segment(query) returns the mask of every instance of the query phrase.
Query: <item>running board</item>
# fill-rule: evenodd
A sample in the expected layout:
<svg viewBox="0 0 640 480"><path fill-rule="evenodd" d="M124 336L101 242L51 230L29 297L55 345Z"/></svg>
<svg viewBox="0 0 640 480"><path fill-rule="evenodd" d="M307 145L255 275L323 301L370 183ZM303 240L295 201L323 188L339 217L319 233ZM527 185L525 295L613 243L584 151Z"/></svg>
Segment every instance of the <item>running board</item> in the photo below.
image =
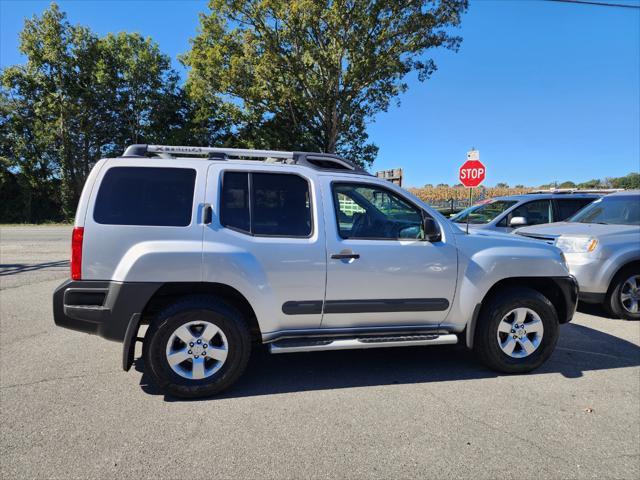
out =
<svg viewBox="0 0 640 480"><path fill-rule="evenodd" d="M457 334L444 334L440 335L430 334L423 334L421 335L385 336L376 336L353 338L335 338L331 339L311 338L306 339L302 338L280 340L269 344L271 354L336 350L395 347L456 344L458 340Z"/></svg>

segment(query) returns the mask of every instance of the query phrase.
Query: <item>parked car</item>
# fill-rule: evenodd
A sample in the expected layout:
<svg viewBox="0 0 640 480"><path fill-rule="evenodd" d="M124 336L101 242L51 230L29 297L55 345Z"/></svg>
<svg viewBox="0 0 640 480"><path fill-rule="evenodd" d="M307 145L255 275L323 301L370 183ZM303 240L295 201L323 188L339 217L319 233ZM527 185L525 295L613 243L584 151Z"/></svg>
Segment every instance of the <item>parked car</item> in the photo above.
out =
<svg viewBox="0 0 640 480"><path fill-rule="evenodd" d="M602 303L615 317L629 319L640 319L640 190L612 194L595 201L566 222L517 229L516 234L545 241L555 245L563 251L571 272L578 280L580 287L580 300L589 303Z"/></svg>
<svg viewBox="0 0 640 480"><path fill-rule="evenodd" d="M498 197L470 207L451 217L452 221L458 224L466 224L468 219L469 228L490 230L508 233L521 226L544 224L565 220L590 203L602 196L600 194L590 193L532 193L520 195Z"/></svg>
<svg viewBox="0 0 640 480"><path fill-rule="evenodd" d="M100 160L89 174L79 202L72 239L71 276L53 294L55 324L123 342L123 369L128 370L133 362L135 341L141 340L145 372L163 391L179 397L211 396L234 383L244 370L253 344L265 344L272 353L450 344L463 340L489 368L508 373L528 372L540 366L554 351L560 324L571 321L577 300L577 285L557 247L515 236L468 235L406 190L370 175L352 163L330 154L137 145L129 147L122 157ZM205 160L184 155L209 155ZM182 158L163 158L170 154L182 154ZM154 152L164 157L148 158Z"/></svg>

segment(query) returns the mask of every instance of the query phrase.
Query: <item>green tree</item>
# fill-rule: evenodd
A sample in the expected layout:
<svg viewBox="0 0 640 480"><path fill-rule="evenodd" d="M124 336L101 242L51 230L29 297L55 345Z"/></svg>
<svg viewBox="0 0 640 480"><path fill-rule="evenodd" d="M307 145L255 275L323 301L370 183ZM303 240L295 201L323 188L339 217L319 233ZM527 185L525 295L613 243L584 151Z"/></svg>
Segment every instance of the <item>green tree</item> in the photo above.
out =
<svg viewBox="0 0 640 480"><path fill-rule="evenodd" d="M74 30L65 20L64 15L54 3L41 17L26 20L24 28L20 35L20 52L27 57L27 64L8 68L2 73L3 97L9 108L17 108L15 112L3 109L3 115L13 141L19 142L15 145L8 145L3 141L3 149L14 162L20 162L20 167L30 184L41 183L50 179L53 174L61 178L63 186L61 193L64 204L70 205L79 187L77 167L73 161L72 137L77 127L76 123L84 110L76 99L78 95L76 79L82 75L84 48L89 48L92 39L87 38L88 31L79 27ZM7 143L12 142L6 136Z"/></svg>
<svg viewBox="0 0 640 480"><path fill-rule="evenodd" d="M625 176L617 178L610 179L612 188L636 189L640 189L640 173L633 172Z"/></svg>
<svg viewBox="0 0 640 480"><path fill-rule="evenodd" d="M95 80L94 90L98 92L102 98L103 110L112 121L107 133L109 138L104 137L106 153L120 153L126 145L134 143L191 143L191 130L196 131L196 107L188 98L180 86L180 77L171 67L170 58L162 53L155 42L136 33L109 34L99 40L100 55ZM209 109L208 118L213 117L215 112Z"/></svg>
<svg viewBox="0 0 640 480"><path fill-rule="evenodd" d="M0 154L11 168L18 168L19 177L31 191L39 193L33 198L40 201L42 194L58 198L67 219L73 215L85 179L93 163L101 157L121 152L128 143L190 143L193 131L210 138L218 124L213 124L214 112L210 110L206 123L199 118L194 104L180 87L178 74L171 68L169 57L161 53L156 43L137 34L121 33L100 38L84 27L70 24L54 2L41 16L27 19L20 35L20 50L27 58L26 64L6 68L0 75L0 123L4 131L0 141ZM27 201L24 214L25 218L33 218L31 203Z"/></svg>
<svg viewBox="0 0 640 480"><path fill-rule="evenodd" d="M509 188L509 185L507 183L503 182L498 182L495 187L498 188Z"/></svg>
<svg viewBox="0 0 640 480"><path fill-rule="evenodd" d="M377 147L368 141L366 126L380 112L386 111L392 102L407 89L406 76L415 71L422 82L436 70L435 62L426 56L428 50L437 47L457 49L461 39L450 34L450 27L458 26L468 0L341 0L329 1L307 0L210 0L210 13L201 16L200 32L192 41L192 49L181 59L190 68L187 89L196 101L208 101L221 108L239 123L236 142L245 146L314 150L339 153L365 164L371 163L377 154Z"/></svg>
<svg viewBox="0 0 640 480"><path fill-rule="evenodd" d="M576 188L576 184L574 182L570 181L566 181L561 183L558 185L558 188Z"/></svg>
<svg viewBox="0 0 640 480"><path fill-rule="evenodd" d="M601 181L598 179L593 179L586 182L584 182L577 184L577 187L581 189L591 189L600 188L601 186Z"/></svg>

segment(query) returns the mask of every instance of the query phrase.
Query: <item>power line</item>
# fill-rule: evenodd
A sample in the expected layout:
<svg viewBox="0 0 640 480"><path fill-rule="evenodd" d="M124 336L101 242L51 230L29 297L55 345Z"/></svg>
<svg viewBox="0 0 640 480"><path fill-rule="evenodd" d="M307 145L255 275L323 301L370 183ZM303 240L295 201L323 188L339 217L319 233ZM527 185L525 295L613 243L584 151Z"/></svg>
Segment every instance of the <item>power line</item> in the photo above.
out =
<svg viewBox="0 0 640 480"><path fill-rule="evenodd" d="M609 3L596 1L584 0L544 0L550 2L555 2L573 4L592 5L599 6L614 7L623 8L640 9L640 5L635 5L616 3Z"/></svg>

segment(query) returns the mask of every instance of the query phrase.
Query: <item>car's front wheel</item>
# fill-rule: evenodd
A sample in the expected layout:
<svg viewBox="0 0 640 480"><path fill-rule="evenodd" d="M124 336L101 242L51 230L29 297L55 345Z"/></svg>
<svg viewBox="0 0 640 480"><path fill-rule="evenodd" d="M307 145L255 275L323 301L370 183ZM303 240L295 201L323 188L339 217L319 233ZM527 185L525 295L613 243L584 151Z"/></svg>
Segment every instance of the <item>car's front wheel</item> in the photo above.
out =
<svg viewBox="0 0 640 480"><path fill-rule="evenodd" d="M553 352L559 335L559 322L555 308L545 296L535 290L527 288L513 288L501 291L494 295L481 310L475 332L474 343L474 350L482 362L490 368L504 373L524 373L534 370L544 363Z"/></svg>
<svg viewBox="0 0 640 480"><path fill-rule="evenodd" d="M205 296L185 297L162 311L151 325L145 337L143 353L145 365L145 373L149 374L155 384L164 392L177 397L190 398L210 396L220 392L234 383L245 369L250 355L251 345L248 328L241 315L237 310L220 300Z"/></svg>
<svg viewBox="0 0 640 480"><path fill-rule="evenodd" d="M624 269L616 275L611 284L611 286L605 301L605 306L614 317L630 320L640 320L640 267L636 266L632 266Z"/></svg>

